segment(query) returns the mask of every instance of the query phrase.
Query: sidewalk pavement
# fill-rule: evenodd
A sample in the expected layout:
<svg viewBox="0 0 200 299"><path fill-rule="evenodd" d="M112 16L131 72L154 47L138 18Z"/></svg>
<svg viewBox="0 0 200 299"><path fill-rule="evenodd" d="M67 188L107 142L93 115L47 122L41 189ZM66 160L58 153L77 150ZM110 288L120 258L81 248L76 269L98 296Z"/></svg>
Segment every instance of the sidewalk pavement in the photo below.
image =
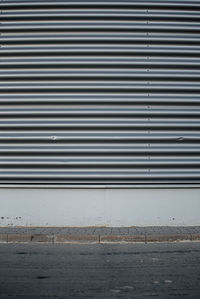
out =
<svg viewBox="0 0 200 299"><path fill-rule="evenodd" d="M200 226L191 226L187 227L181 226L172 227L162 226L163 227L155 226L148 227L0 227L0 243L7 243L20 242L24 243L31 242L56 243L85 242L103 243L104 242L140 242L144 243L155 242L200 241Z"/></svg>

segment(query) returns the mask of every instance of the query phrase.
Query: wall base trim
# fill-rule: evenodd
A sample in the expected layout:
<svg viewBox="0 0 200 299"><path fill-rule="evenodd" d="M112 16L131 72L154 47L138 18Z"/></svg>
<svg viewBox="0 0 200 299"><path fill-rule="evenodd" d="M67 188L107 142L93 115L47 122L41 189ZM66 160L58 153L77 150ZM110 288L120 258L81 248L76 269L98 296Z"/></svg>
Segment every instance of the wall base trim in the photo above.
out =
<svg viewBox="0 0 200 299"><path fill-rule="evenodd" d="M77 226L81 227L90 226L107 226L118 227L141 226L193 226L200 225L200 189L157 189L149 189L0 189L0 226L8 227L11 226L27 226L31 227L36 226L53 226L57 227L66 226Z"/></svg>

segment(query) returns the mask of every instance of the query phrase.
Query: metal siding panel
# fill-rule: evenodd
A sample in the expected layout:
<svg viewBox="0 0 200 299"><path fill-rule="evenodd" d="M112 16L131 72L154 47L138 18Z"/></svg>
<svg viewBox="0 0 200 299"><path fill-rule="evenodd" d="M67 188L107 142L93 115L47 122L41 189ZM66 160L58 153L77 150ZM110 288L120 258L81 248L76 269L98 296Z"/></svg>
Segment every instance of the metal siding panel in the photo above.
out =
<svg viewBox="0 0 200 299"><path fill-rule="evenodd" d="M108 187L116 188L161 187L196 187L200 185L200 6L200 0L192 1L173 0L163 1L53 1L5 0L0 2L0 138L0 186L21 187L45 186L50 187Z"/></svg>

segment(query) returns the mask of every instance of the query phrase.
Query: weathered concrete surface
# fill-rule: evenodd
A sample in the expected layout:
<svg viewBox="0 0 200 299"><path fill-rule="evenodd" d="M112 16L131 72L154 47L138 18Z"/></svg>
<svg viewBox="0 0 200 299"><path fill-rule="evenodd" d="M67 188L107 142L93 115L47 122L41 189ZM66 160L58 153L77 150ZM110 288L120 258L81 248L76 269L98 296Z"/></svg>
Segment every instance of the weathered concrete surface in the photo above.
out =
<svg viewBox="0 0 200 299"><path fill-rule="evenodd" d="M0 244L0 299L17 298L23 299L35 298L74 298L144 298L200 298L200 243L179 243L163 244L95 244L89 245L55 244Z"/></svg>
<svg viewBox="0 0 200 299"><path fill-rule="evenodd" d="M45 227L39 227L35 228L31 227L6 227L0 228L0 242L25 242L23 243L32 242L57 243L76 242L93 242L97 243L108 242L141 242L145 243L152 242L159 242L190 241L200 241L200 226L196 227L141 227L111 228L103 227L73 228L65 227L61 228Z"/></svg>
<svg viewBox="0 0 200 299"><path fill-rule="evenodd" d="M113 227L144 226L193 226L200 225L200 188L166 188L118 189L111 189L107 188L101 189L34 189L7 188L9 189L0 189L0 226L45 226L43 227L54 226L58 227L67 226L77 226L81 227L90 226L109 226Z"/></svg>

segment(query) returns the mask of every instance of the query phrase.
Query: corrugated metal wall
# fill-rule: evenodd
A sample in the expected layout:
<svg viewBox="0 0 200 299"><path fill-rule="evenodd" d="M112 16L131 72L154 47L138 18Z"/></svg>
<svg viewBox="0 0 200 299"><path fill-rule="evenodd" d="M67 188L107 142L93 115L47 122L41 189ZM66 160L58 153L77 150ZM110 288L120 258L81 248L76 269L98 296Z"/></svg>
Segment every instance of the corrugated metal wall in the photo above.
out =
<svg viewBox="0 0 200 299"><path fill-rule="evenodd" d="M200 180L200 1L147 1L13 1L5 0L0 2L0 173L0 186L10 185L21 186L41 185L58 186L122 186L197 186Z"/></svg>

